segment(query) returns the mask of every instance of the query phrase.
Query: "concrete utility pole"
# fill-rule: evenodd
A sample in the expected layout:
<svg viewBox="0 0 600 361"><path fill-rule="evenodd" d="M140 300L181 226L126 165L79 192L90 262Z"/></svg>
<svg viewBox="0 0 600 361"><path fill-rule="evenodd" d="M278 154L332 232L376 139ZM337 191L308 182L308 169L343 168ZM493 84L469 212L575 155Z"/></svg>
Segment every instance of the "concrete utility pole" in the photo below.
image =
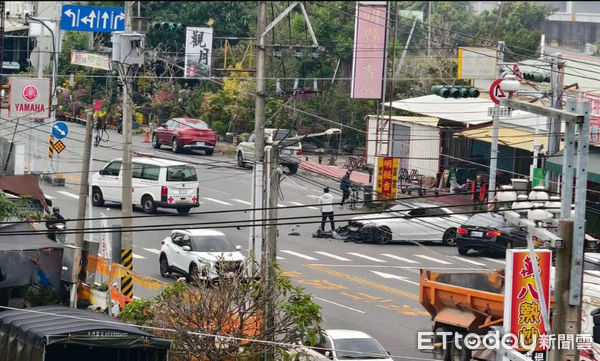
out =
<svg viewBox="0 0 600 361"><path fill-rule="evenodd" d="M432 30L431 24L431 20L432 8L431 10L432 5L432 1L428 1L428 19L427 17L428 27L427 46L427 56L430 57L431 55L431 28Z"/></svg>
<svg viewBox="0 0 600 361"><path fill-rule="evenodd" d="M269 155L269 163L265 170L269 176L269 183L268 214L266 239L266 248L263 248L263 260L262 264L268 291L268 300L266 303L264 326L267 334L266 341L275 341L275 334L274 330L275 322L275 305L273 301L273 291L275 286L274 282L277 248L277 221L278 213L277 209L278 205L279 183L280 180L278 167L279 159L279 145L275 141L268 153ZM274 353L270 350L266 356L266 360L274 360Z"/></svg>
<svg viewBox="0 0 600 361"><path fill-rule="evenodd" d="M494 207L494 203L490 201L494 198L496 187L496 178L498 154L498 138L500 118L498 112L494 112L492 117L493 123L493 128L491 148L490 168L489 179L488 207L488 211L493 211ZM504 60L504 51L505 43L502 41L498 41L498 60L497 73L500 78L501 75L501 64ZM498 111L499 105L495 103L494 109Z"/></svg>
<svg viewBox="0 0 600 361"><path fill-rule="evenodd" d="M265 106L265 98L266 82L265 78L266 70L266 59L265 38L264 34L267 20L266 15L266 1L258 1L258 7L257 34L258 42L256 49L256 87L255 110L255 157L253 166L252 203L252 216L253 226L250 230L249 243L249 251L254 261L259 260L264 246L264 227L257 225L255 220L260 218L265 219L266 211L256 211L260 208L264 208L265 193L263 169L265 138L264 140Z"/></svg>
<svg viewBox="0 0 600 361"><path fill-rule="evenodd" d="M86 215L86 204L89 194L89 185L90 159L92 143L92 114L88 113L86 119L86 128L84 142L84 150L81 174L81 180L79 190L78 210L77 215L76 229L82 231L86 225L84 219ZM75 236L75 246L83 250L84 242L84 232L77 232ZM72 266L76 268L77 264Z"/></svg>
<svg viewBox="0 0 600 361"><path fill-rule="evenodd" d="M121 263L127 270L133 270L133 265L132 248L133 244L131 227L132 223L132 157L131 153L132 149L132 124L130 91L132 86L132 82L129 76L128 71L130 66L127 64L123 64L124 77L123 90L123 114L122 118L123 138L122 167L122 219L121 224L122 226ZM132 13L133 1L125 1L125 33L132 33ZM133 281L131 276L128 275L121 278L121 292L128 297L133 297Z"/></svg>
<svg viewBox="0 0 600 361"><path fill-rule="evenodd" d="M551 73L550 72L551 93L550 97L551 102L550 107L554 109L562 109L562 102L564 83L564 71L565 63L562 56L559 53L558 58L552 57L550 59ZM561 121L555 117L547 117L548 131L548 147L547 154L551 156L559 152L561 137ZM554 192L559 192L558 178L558 174L549 171L546 177L546 182L549 189Z"/></svg>

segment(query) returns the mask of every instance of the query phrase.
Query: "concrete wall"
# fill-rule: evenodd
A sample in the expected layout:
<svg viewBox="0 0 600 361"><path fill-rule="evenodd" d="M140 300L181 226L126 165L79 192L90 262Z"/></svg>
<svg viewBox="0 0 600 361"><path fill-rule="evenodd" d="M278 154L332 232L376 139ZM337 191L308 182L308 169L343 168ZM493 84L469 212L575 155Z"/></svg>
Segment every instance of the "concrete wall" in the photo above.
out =
<svg viewBox="0 0 600 361"><path fill-rule="evenodd" d="M24 174L25 158L25 148L24 144L14 144L10 157L6 171L4 170L7 158L9 153L10 147L10 143L5 140L0 140L0 175L20 175Z"/></svg>

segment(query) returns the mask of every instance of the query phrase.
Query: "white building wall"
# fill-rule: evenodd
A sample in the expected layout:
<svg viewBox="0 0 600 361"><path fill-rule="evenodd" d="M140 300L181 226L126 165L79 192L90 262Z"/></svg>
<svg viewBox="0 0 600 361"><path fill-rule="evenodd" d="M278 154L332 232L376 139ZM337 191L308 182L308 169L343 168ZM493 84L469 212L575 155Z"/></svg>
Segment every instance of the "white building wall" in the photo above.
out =
<svg viewBox="0 0 600 361"><path fill-rule="evenodd" d="M440 144L440 133L437 127L405 122L397 122L411 127L411 132L409 168L412 169L416 169L419 173L429 177L436 177L439 170Z"/></svg>

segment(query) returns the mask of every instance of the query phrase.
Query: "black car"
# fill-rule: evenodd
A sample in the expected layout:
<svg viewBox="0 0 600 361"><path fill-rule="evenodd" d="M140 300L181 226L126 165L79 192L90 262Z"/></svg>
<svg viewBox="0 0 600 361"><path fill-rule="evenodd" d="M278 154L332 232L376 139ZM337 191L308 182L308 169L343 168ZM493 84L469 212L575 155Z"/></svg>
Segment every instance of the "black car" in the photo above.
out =
<svg viewBox="0 0 600 361"><path fill-rule="evenodd" d="M490 254L504 254L506 249L513 248L522 248L527 247L527 233L526 229L517 227L507 224L503 216L491 213L475 214L456 230L456 242L459 255L466 255L470 249Z"/></svg>

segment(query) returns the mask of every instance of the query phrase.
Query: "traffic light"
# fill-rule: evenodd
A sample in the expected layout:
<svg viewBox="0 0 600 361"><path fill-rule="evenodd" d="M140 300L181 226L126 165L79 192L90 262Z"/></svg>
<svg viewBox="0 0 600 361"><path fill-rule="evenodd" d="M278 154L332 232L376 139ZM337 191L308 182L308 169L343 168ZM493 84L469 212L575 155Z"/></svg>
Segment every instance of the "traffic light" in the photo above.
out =
<svg viewBox="0 0 600 361"><path fill-rule="evenodd" d="M446 98L452 97L453 98L475 98L479 97L480 93L477 89L470 86L465 86L443 85L437 85L432 87L431 92L436 95Z"/></svg>
<svg viewBox="0 0 600 361"><path fill-rule="evenodd" d="M185 26L184 25L180 23L162 22L156 22L152 23L153 30L165 30L176 31L180 31L184 30Z"/></svg>
<svg viewBox="0 0 600 361"><path fill-rule="evenodd" d="M540 72L523 72L523 79L530 81L537 82L550 82L550 75L548 74L544 74Z"/></svg>

